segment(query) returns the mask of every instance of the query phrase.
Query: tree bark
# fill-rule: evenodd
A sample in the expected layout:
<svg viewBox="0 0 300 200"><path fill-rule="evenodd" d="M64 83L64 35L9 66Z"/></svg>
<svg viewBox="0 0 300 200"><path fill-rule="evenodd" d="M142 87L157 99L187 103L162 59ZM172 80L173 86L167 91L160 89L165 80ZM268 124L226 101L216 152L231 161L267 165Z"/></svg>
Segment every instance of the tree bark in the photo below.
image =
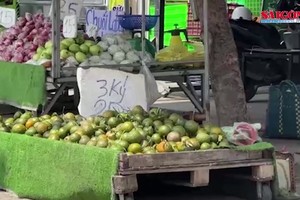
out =
<svg viewBox="0 0 300 200"><path fill-rule="evenodd" d="M208 17L209 47L209 58L210 75L213 93L216 106L217 116L219 125L223 126L226 125L231 125L235 122L248 121L247 106L245 96L243 83L241 79L241 75L239 66L237 50L235 44L231 28L228 19L226 8L226 2L223 0L208 0ZM200 21L203 22L203 0L194 0L199 16Z"/></svg>

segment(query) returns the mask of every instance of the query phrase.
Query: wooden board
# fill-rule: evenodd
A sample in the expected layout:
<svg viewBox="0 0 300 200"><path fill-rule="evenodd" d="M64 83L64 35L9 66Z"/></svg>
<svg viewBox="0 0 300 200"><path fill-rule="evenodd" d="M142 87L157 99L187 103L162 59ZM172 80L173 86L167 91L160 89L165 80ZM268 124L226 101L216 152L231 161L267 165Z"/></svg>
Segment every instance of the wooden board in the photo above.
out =
<svg viewBox="0 0 300 200"><path fill-rule="evenodd" d="M247 162L260 160L263 161L269 161L264 159L263 158L263 151L251 152L246 152L224 149L222 150L210 150L202 151L186 152L168 153L164 153L144 155L133 155L121 154L120 157L119 170L119 174L129 174L135 171L135 173L151 173L152 170L154 174L157 173L157 170L172 169L179 169L186 168L186 171L188 171L192 168L203 167L207 167L219 165L233 165L241 163L247 164Z"/></svg>

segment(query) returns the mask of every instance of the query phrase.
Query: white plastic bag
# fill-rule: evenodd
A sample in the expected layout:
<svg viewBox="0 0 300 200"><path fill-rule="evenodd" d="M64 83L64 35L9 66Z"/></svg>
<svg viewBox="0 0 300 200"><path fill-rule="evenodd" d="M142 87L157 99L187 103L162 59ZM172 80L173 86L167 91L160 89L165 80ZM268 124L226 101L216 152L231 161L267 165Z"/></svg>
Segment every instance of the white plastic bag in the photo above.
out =
<svg viewBox="0 0 300 200"><path fill-rule="evenodd" d="M144 62L145 61L142 61L142 65L141 67L140 74L143 74L145 78L146 90L147 101L148 107L152 105L155 101L161 97L161 94L159 93L157 84L155 79L153 75L149 69Z"/></svg>
<svg viewBox="0 0 300 200"><path fill-rule="evenodd" d="M253 144L258 141L261 141L261 139L258 135L258 130L261 129L261 124L251 124L244 122L237 122L239 123L234 123L233 127L222 127L223 132L224 131L229 142L238 146L249 145Z"/></svg>

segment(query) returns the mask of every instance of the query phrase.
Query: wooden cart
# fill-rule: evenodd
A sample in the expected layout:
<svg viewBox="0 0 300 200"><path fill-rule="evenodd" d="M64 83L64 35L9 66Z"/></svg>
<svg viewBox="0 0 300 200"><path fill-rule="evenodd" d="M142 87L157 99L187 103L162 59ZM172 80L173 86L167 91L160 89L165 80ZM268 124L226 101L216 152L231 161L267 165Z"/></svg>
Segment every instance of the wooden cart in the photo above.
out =
<svg viewBox="0 0 300 200"><path fill-rule="evenodd" d="M274 171L272 153L265 151L256 151L250 152L238 151L226 149L221 150L212 150L188 152L166 153L143 155L133 155L121 154L118 169L118 174L113 177L114 190L120 200L134 200L133 193L137 191L138 189L137 175L142 174L173 173L171 172L189 172L189 181L185 182L173 182L173 184L194 187L208 186L210 179L210 170L223 169L251 168L251 176L246 176L239 174L231 174L230 179L246 179L256 182L257 194L257 199L266 200L271 198L272 194L270 184L274 176Z"/></svg>

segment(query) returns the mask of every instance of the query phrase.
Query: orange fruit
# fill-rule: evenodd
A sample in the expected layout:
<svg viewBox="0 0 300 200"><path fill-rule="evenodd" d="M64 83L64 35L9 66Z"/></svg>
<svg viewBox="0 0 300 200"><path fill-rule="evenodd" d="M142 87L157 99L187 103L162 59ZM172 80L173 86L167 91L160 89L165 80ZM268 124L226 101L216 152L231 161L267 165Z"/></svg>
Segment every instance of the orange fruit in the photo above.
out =
<svg viewBox="0 0 300 200"><path fill-rule="evenodd" d="M134 115L139 114L143 115L145 111L144 110L142 106L138 105L134 107L131 109L131 111Z"/></svg>
<svg viewBox="0 0 300 200"><path fill-rule="evenodd" d="M130 132L134 127L133 123L129 121L126 121L128 122L123 122L125 123L121 124L121 126L120 130L126 132Z"/></svg>
<svg viewBox="0 0 300 200"><path fill-rule="evenodd" d="M34 126L35 123L39 121L38 118L32 118L28 119L25 125L28 130L29 128Z"/></svg>
<svg viewBox="0 0 300 200"><path fill-rule="evenodd" d="M34 124L34 128L38 131L37 132L41 134L47 131L49 127L48 126L46 123L40 122L38 122Z"/></svg>
<svg viewBox="0 0 300 200"><path fill-rule="evenodd" d="M19 133L22 134L26 132L26 127L22 124L16 124L12 127L11 132L15 133Z"/></svg>
<svg viewBox="0 0 300 200"><path fill-rule="evenodd" d="M134 143L130 144L128 148L128 152L135 153L133 154L141 153L143 151L141 145L137 143Z"/></svg>
<svg viewBox="0 0 300 200"><path fill-rule="evenodd" d="M192 120L189 120L185 122L184 127L187 132L188 134L189 132L189 136L193 136L197 133L199 126L200 125L196 122Z"/></svg>
<svg viewBox="0 0 300 200"><path fill-rule="evenodd" d="M165 141L160 142L157 146L156 144L156 150L159 152L172 152L173 150L172 146L169 142Z"/></svg>
<svg viewBox="0 0 300 200"><path fill-rule="evenodd" d="M161 142L161 140L162 140L160 135L157 133L153 134L151 137L151 141L157 144Z"/></svg>
<svg viewBox="0 0 300 200"><path fill-rule="evenodd" d="M168 135L168 133L170 133L172 129L168 126L167 125L163 125L158 128L158 133L163 137Z"/></svg>

